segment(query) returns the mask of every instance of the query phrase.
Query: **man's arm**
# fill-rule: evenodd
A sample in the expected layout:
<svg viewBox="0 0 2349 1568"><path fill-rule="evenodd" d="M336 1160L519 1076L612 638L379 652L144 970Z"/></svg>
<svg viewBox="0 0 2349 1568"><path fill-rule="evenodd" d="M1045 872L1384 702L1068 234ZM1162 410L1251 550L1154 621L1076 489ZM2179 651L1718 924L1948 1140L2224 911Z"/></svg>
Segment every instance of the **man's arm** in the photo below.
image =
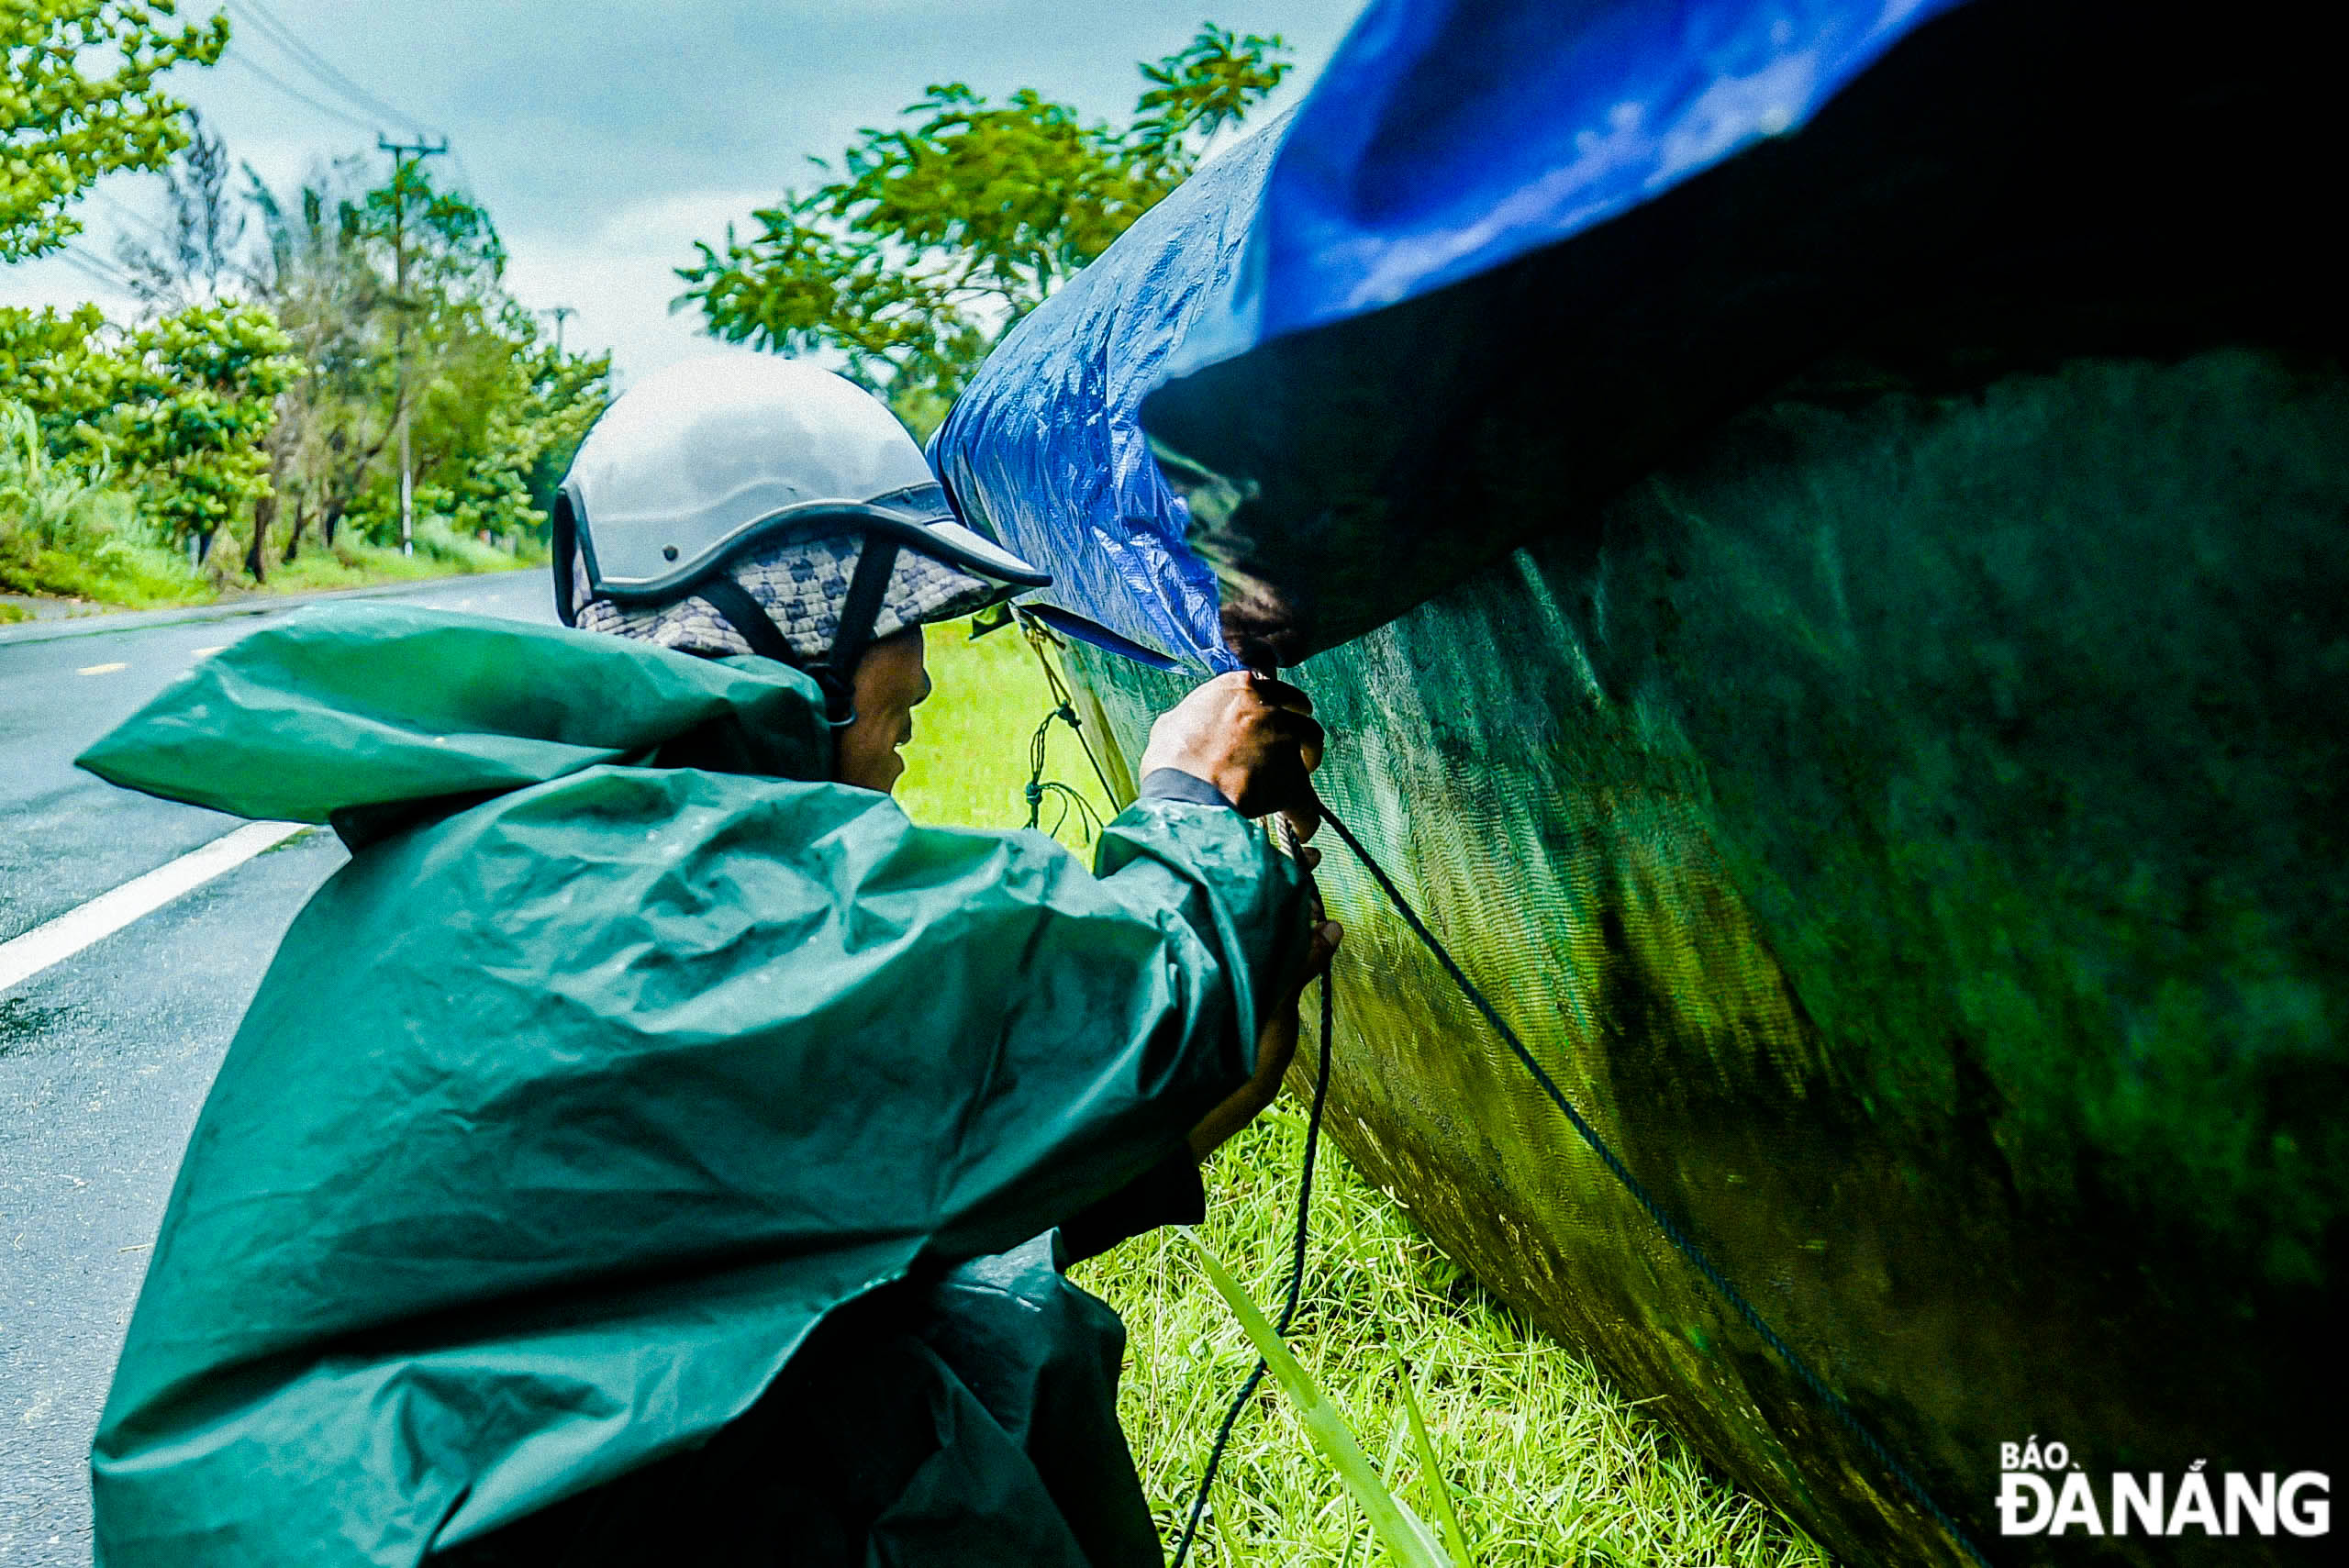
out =
<svg viewBox="0 0 2349 1568"><path fill-rule="evenodd" d="M1094 879L1008 877L1019 905L1052 917L1026 937L1015 1020L1027 1023L1039 998L1088 995L1082 1008L1048 1007L1034 1021L1083 1029L1084 1044L1017 1028L1007 1030L963 1147L983 1158L954 1199L953 1250L970 1230L972 1251L989 1251L1111 1200L1091 1216L1099 1246L1187 1213L1197 1201L1160 1168L1162 1161L1203 1154L1271 1102L1295 1045L1295 995L1326 961L1337 932L1320 924L1303 866L1274 851L1242 814L1308 810L1308 760L1318 761L1322 738L1301 692L1235 674L1207 683L1155 725L1142 771L1151 787L1105 833ZM1105 986L1117 992L1118 1022L1097 1018ZM1139 1196L1121 1208L1112 1195L1139 1181Z"/></svg>
<svg viewBox="0 0 2349 1568"><path fill-rule="evenodd" d="M1259 1034L1255 1068L1249 1082L1195 1126L1185 1147L1171 1153L1141 1176L1061 1223L1068 1262L1083 1262L1145 1231L1168 1224L1197 1224L1205 1218L1205 1196L1198 1163L1273 1102L1294 1054L1297 1040L1297 1004L1293 995ZM1216 786L1177 767L1163 766L1143 777L1138 798L1172 800L1236 809ZM1319 922L1306 969L1307 979L1323 973L1341 933L1334 922ZM1318 862L1318 851L1303 851L1308 871Z"/></svg>

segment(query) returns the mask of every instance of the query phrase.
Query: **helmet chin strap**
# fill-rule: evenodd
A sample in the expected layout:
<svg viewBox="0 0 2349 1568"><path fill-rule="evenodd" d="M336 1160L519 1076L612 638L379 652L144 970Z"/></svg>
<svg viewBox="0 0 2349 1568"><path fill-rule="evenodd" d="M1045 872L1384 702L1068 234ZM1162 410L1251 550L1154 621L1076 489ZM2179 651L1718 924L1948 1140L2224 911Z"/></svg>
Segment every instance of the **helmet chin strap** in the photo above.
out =
<svg viewBox="0 0 2349 1568"><path fill-rule="evenodd" d="M896 540L866 536L842 607L834 643L825 657L808 666L795 654L786 639L752 595L730 576L721 571L690 591L708 603L745 640L755 653L801 670L814 677L825 694L827 722L837 730L855 722L853 686L855 669L869 646L900 549Z"/></svg>
<svg viewBox="0 0 2349 1568"><path fill-rule="evenodd" d="M827 714L835 728L854 723L853 685L856 669L869 645L892 576L899 548L896 540L868 535L861 550L843 606L833 646L813 672L826 689L828 701L837 705Z"/></svg>

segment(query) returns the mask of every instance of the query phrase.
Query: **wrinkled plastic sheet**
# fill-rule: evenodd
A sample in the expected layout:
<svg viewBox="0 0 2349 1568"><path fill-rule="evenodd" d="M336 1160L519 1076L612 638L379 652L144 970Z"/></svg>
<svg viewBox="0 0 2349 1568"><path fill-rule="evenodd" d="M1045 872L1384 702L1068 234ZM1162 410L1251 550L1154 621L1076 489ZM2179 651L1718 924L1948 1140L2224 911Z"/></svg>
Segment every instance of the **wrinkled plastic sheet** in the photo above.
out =
<svg viewBox="0 0 2349 1568"><path fill-rule="evenodd" d="M1152 456L1136 412L1221 282L1236 269L1282 127L1277 121L1208 164L1011 333L989 359L933 439L930 457L964 516L1054 574L1054 586L1030 601L1075 613L1150 654L1210 672L1237 667L1219 632L1219 588L1208 567L1185 541L1189 510ZM1111 637L1090 639L1124 652Z"/></svg>
<svg viewBox="0 0 2349 1568"><path fill-rule="evenodd" d="M1244 269L1169 367L1175 377L1275 338L1367 313L1456 283L1591 228L1656 196L1757 140L1793 130L1898 39L1957 0L1618 0L1567 6L1550 0L1376 0L1354 26L1297 118L1265 189Z"/></svg>
<svg viewBox="0 0 2349 1568"><path fill-rule="evenodd" d="M1140 403L1155 386L1282 335L1343 320L1437 290L1585 231L1650 199L1760 139L1794 128L1887 49L1950 0L1887 4L1727 0L1662 7L1631 0L1568 8L1530 0L1384 0L1365 12L1293 121L1270 125L1205 168L1006 339L940 431L931 457L966 513L1057 577L1041 599L1144 650L1204 671L1235 666L1219 615L1228 593L1190 541L1189 475L1170 485L1141 428Z"/></svg>

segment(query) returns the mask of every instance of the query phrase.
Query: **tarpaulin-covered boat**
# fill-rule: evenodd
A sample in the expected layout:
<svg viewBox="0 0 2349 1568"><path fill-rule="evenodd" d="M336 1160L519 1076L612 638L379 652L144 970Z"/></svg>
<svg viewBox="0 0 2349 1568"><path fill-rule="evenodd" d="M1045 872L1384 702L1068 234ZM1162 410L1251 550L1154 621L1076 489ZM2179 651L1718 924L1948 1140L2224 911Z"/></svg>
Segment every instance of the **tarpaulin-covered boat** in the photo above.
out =
<svg viewBox="0 0 2349 1568"><path fill-rule="evenodd" d="M1296 116L1215 161L1006 339L941 430L932 454L965 511L1060 578L1045 605L1127 756L1191 671L1287 665L1339 737L1320 783L1636 1180L1779 1337L1774 1345L1668 1242L1341 851L1322 874L1344 923L1332 1129L1448 1250L1846 1561L2313 1562L2340 1443L2340 1286L2349 1230L2349 384L2334 216L2343 142L2333 53L2305 8L1989 0L1963 4L1378 0Z"/></svg>

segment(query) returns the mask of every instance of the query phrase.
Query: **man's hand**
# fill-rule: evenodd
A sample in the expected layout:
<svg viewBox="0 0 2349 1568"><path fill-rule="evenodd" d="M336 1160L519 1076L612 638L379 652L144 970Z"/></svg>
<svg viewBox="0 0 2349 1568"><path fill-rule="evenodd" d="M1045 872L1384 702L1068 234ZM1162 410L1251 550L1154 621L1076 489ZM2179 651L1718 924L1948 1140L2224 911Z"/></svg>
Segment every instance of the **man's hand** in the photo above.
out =
<svg viewBox="0 0 2349 1568"><path fill-rule="evenodd" d="M1310 917L1316 920L1307 963L1299 978L1271 1013L1258 1040L1256 1068L1249 1083L1208 1114L1188 1136L1193 1157L1202 1159L1260 1114L1277 1096L1284 1075L1294 1058L1299 1029L1298 1004L1305 984L1325 973L1343 933L1338 923L1321 919L1318 893L1309 899ZM1315 851L1303 851L1308 866L1319 860Z"/></svg>
<svg viewBox="0 0 2349 1568"><path fill-rule="evenodd" d="M1286 813L1300 839L1309 838L1319 823L1308 775L1319 765L1326 740L1322 728L1311 716L1311 702L1303 692L1278 681L1242 672L1219 676L1200 685L1153 724L1141 762L1141 778L1160 768L1175 768L1214 785L1245 815L1253 818L1276 810Z"/></svg>

